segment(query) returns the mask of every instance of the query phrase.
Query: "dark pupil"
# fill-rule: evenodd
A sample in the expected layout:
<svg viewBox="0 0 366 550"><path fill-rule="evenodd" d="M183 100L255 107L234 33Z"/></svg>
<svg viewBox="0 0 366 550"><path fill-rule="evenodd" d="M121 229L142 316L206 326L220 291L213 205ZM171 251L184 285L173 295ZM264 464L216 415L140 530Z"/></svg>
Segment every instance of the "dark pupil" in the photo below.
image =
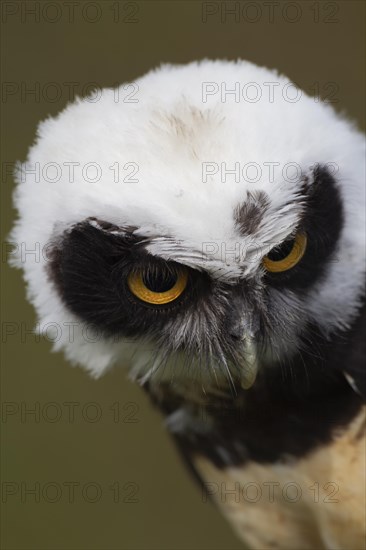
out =
<svg viewBox="0 0 366 550"><path fill-rule="evenodd" d="M270 260L274 261L278 261L282 260L288 256L293 248L295 241L295 239L291 239L286 241L279 246L271 250L267 256Z"/></svg>
<svg viewBox="0 0 366 550"><path fill-rule="evenodd" d="M143 281L146 287L150 290L154 292L165 292L171 289L175 284L177 280L177 275L173 273L166 272L164 273L162 272L158 274L154 274L148 273L143 275Z"/></svg>

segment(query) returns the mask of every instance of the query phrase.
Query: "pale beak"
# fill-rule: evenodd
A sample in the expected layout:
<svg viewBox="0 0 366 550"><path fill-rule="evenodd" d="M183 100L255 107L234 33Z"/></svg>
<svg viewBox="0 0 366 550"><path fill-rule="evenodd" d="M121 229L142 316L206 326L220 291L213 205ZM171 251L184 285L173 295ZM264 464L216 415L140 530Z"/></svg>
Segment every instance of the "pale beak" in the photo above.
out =
<svg viewBox="0 0 366 550"><path fill-rule="evenodd" d="M244 338L245 354L245 363L243 363L241 373L241 387L246 390L250 388L254 383L256 379L259 368L257 348L255 341L252 337L249 336Z"/></svg>

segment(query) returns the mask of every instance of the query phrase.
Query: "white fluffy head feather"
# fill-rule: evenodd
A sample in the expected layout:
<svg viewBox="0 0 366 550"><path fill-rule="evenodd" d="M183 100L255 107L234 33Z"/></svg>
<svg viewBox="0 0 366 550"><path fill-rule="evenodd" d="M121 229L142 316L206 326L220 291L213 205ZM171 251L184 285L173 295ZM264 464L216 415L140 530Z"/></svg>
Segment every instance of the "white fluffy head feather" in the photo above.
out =
<svg viewBox="0 0 366 550"><path fill-rule="evenodd" d="M14 264L23 269L30 301L35 305L41 330L59 326L54 348L65 352L70 361L83 365L96 377L117 361L124 363L136 348L134 343L118 339L95 337L64 304L47 273L48 255L23 254L36 246L45 251L66 229L87 218L105 220L116 225L137 227L136 233L150 237L148 252L205 271L229 284L259 269L262 256L295 230L301 216L300 190L306 179L311 186L312 169L318 164L332 163L344 210L344 224L334 259L326 275L311 291L301 305L306 319L317 322L326 333L348 325L356 314L363 288L365 263L365 140L352 124L335 113L332 108L302 93L297 102L289 101L282 92L290 81L277 73L246 62L205 61L182 66L165 65L136 81L138 102L117 101L115 90L105 89L97 102L79 99L54 118L49 118L40 124L36 142L18 173L15 202L19 215L10 239L18 244ZM262 190L269 198L265 216L254 232L247 236L240 234L233 217L236 206ZM254 83L262 96L254 103L241 94L238 103L234 95L221 96L222 89ZM301 175L293 176L288 166L301 166ZM140 344L139 363L149 355ZM269 83L275 83L274 99L270 102ZM224 171L238 169L239 177Z"/></svg>

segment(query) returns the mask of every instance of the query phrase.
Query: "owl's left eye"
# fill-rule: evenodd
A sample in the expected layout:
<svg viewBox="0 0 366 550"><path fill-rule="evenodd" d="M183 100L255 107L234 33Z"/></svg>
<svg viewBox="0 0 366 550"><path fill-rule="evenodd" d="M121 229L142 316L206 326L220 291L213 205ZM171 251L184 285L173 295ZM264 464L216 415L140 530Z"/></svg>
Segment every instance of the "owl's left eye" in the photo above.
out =
<svg viewBox="0 0 366 550"><path fill-rule="evenodd" d="M285 241L282 245L271 250L269 254L263 258L263 264L266 270L270 272L277 273L286 271L292 268L300 262L305 252L307 244L307 238L305 233L298 233L293 239Z"/></svg>
<svg viewBox="0 0 366 550"><path fill-rule="evenodd" d="M146 270L132 271L127 278L128 287L132 294L144 302L155 305L163 305L175 301L184 291L187 285L188 277L188 271L183 267L176 270Z"/></svg>

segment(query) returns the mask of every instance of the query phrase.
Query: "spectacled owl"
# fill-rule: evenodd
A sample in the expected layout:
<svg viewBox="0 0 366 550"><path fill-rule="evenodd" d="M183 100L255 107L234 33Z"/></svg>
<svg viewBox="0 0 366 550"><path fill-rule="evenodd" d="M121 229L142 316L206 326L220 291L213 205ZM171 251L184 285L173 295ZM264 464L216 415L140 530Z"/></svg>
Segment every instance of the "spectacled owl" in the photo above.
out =
<svg viewBox="0 0 366 550"><path fill-rule="evenodd" d="M56 325L62 329L53 349L63 350L69 362L83 366L96 378L114 365L124 366L157 405L188 466L246 544L256 549L364 548L365 522L365 364L364 332L365 326L365 140L362 133L329 105L307 95L285 77L249 62L206 61L181 66L163 65L128 86L102 90L97 100L87 97L68 105L62 113L41 123L26 163L19 164L14 202L19 215L10 238L17 244L12 263L23 270L28 296L36 310L41 332ZM23 248L34 249L36 242L42 253L24 257Z"/></svg>

